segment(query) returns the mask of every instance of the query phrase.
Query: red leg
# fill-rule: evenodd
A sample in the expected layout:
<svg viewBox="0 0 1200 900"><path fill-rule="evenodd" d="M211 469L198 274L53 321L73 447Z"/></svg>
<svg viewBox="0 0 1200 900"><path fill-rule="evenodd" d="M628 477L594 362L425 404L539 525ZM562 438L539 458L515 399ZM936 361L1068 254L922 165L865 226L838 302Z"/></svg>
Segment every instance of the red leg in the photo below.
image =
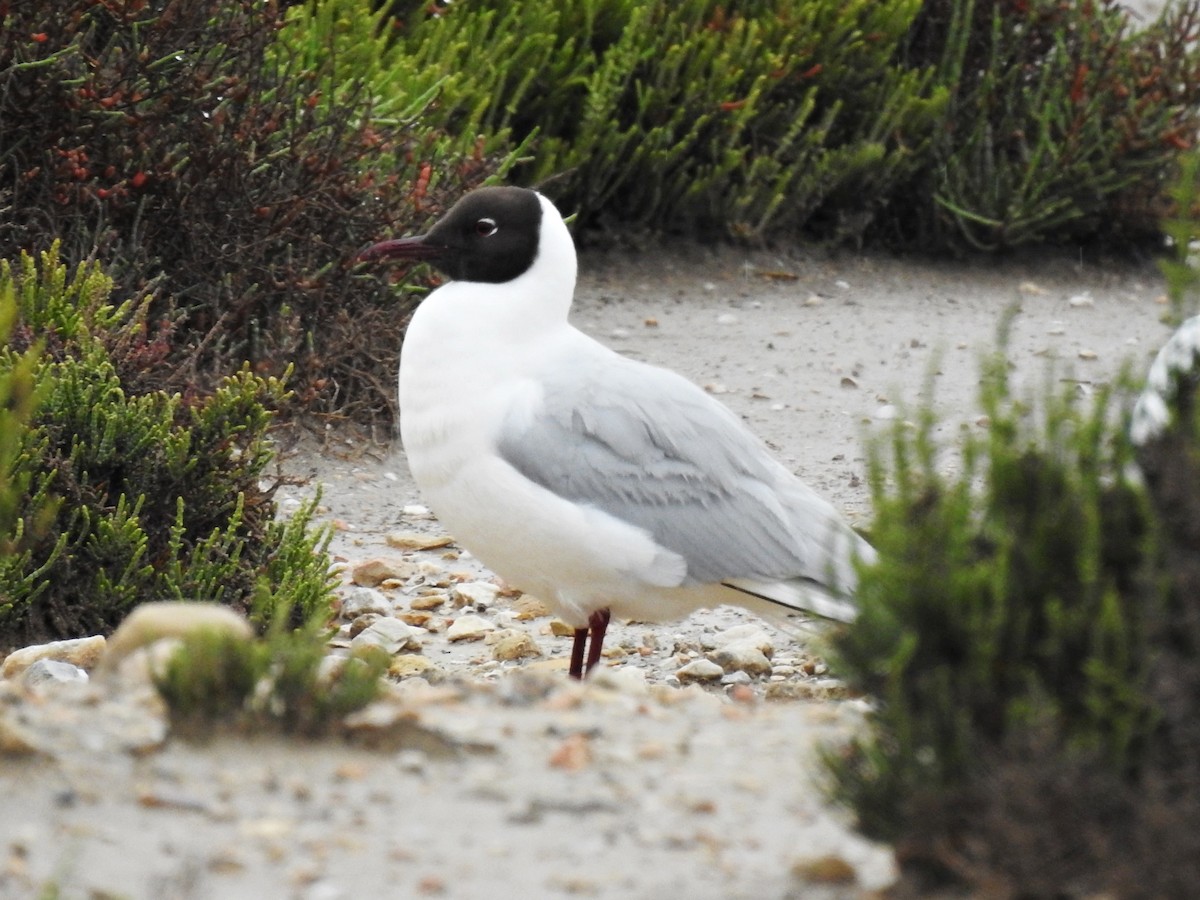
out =
<svg viewBox="0 0 1200 900"><path fill-rule="evenodd" d="M601 657L606 630L610 621L611 615L608 609L595 610L589 618L590 641L585 672L589 672L598 664Z"/></svg>
<svg viewBox="0 0 1200 900"><path fill-rule="evenodd" d="M585 648L588 632L588 628L577 628L574 633L574 640L571 657L569 672L570 677L581 680L584 673L583 665Z"/></svg>

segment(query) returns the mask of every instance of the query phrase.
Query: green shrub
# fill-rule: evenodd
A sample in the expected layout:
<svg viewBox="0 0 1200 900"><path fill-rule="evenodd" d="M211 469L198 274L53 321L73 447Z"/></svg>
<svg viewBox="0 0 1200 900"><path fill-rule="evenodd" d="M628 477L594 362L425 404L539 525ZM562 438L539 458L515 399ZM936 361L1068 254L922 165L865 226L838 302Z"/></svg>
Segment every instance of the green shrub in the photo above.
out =
<svg viewBox="0 0 1200 900"><path fill-rule="evenodd" d="M249 640L227 633L200 631L188 636L154 676L156 687L168 705L174 727L185 734L210 734L213 725L258 732L268 727L287 733L314 736L328 733L347 715L367 705L379 695L382 676L389 662L385 653L351 657L329 672L322 672L328 634L322 620L312 620L296 631L274 625L261 640Z"/></svg>
<svg viewBox="0 0 1200 900"><path fill-rule="evenodd" d="M1180 151L1191 146L1200 124L1200 14L1193 0L1171 4L1161 18L1136 33L1130 27L1128 8L1117 0L1072 3L1044 0L993 3L970 0L928 0L914 27L905 56L910 66L938 65L937 81L951 89L945 121L911 190L899 192L904 217L889 223L902 243L939 247L957 243L985 250L1046 242L1101 238L1112 242L1157 242L1166 201L1164 194Z"/></svg>
<svg viewBox="0 0 1200 900"><path fill-rule="evenodd" d="M497 138L532 150L530 157L513 168L513 179L528 184L544 183L564 209L581 213L581 222L646 226L670 232L762 235L769 230L795 229L822 215L857 233L874 212L883 186L910 176L935 123L945 92L930 88L931 70L906 70L893 63L897 48L920 4L914 1L818 3L783 0L727 5L701 0L678 3L583 0L554 4L531 0L454 4L444 8L413 4L372 15L369 0L333 0L319 4L326 32L335 32L346 72L367 72L377 94L416 103L434 92L438 99L423 114L426 121L494 149ZM373 34L379 52L362 59ZM393 14L398 27L394 34L385 24Z"/></svg>
<svg viewBox="0 0 1200 900"><path fill-rule="evenodd" d="M359 86L332 81L329 64L277 45L284 14L281 3L204 0L186 3L76 0L27 0L4 5L0 27L0 259L47 248L57 238L69 265L99 258L125 295L153 294L145 319L159 358L143 360L155 387L171 390L207 389L248 360L256 373L278 375L295 363L295 401L316 412L354 412L364 419L392 417L395 371L405 312L384 282L356 274L354 253L387 231L409 231L425 219L425 205L455 198L496 166L489 157L459 159L445 138L417 122L418 104L403 121L384 122ZM418 192L421 172L438 170L441 180Z"/></svg>
<svg viewBox="0 0 1200 900"><path fill-rule="evenodd" d="M1171 428L1137 448L1129 437L1128 383L1098 391L1089 408L1079 408L1072 385L1023 402L1010 395L1003 353L988 364L980 393L989 428L965 434L957 469L934 442L934 415L926 409L915 427L897 426L887 447L874 445L870 466L876 521L871 535L881 559L860 576L861 619L834 638L836 663L851 685L876 697L867 735L828 755L834 795L853 809L864 832L894 842L913 891L929 890L928 878L956 880L1006 896L1073 896L1101 893L1124 897L1187 896L1200 875L1200 842L1192 826L1200 808L1200 536L1200 414L1195 399L1198 352L1175 353L1180 366L1165 395L1174 412Z"/></svg>
<svg viewBox="0 0 1200 900"><path fill-rule="evenodd" d="M240 371L207 396L130 391L109 358L108 344L130 347L140 321L133 304L109 305L112 282L97 265L80 266L71 278L53 250L43 254L40 267L26 255L16 267L0 261L0 298L13 297L21 313L17 332L43 334L46 349L31 372L40 400L26 427L6 436L21 448L8 461L8 477L24 488L17 522L29 522L52 500L55 517L0 560L0 646L110 631L134 605L149 600L211 600L246 610L256 592L266 597L260 614L269 621L276 603L295 608L304 618L327 612L331 589L324 548L327 537L308 531L314 506L304 506L289 520L277 521L273 486L263 476L272 455L266 436L272 410L286 400L282 382ZM0 357L0 378L22 373L23 360L12 343Z"/></svg>
<svg viewBox="0 0 1200 900"><path fill-rule="evenodd" d="M366 0L326 0L305 5L286 41L332 49L344 78L359 74L399 112L435 98L423 118L489 151L519 145L531 152L511 173L521 183L542 184L585 224L642 225L665 231L757 236L798 231L836 239L873 237L910 247L995 249L1048 240L1155 239L1173 163L1196 131L1200 81L1196 2L1175 3L1160 20L1133 34L1125 8L1114 0L1081 3L948 0L835 3L776 0L735 4L573 0L569 3L373 4Z"/></svg>

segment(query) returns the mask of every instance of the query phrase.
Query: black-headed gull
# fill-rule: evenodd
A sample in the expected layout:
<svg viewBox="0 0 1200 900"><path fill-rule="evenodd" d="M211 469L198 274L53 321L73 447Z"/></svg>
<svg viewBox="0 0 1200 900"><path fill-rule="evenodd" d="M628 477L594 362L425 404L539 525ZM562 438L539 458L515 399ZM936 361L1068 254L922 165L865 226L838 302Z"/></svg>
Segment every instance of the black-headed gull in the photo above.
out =
<svg viewBox="0 0 1200 900"><path fill-rule="evenodd" d="M827 503L779 463L731 411L679 374L623 357L568 324L576 277L576 253L570 234L554 204L536 191L492 186L467 194L424 236L384 241L363 252L362 259L426 260L454 279L425 297L411 319L402 348L399 382L402 440L414 479L441 522L465 548L509 583L550 603L575 632L570 673L579 678L598 663L610 615L641 621L672 620L700 608L733 604L770 617L800 610L843 621L854 619L855 559L871 562L875 552Z"/></svg>

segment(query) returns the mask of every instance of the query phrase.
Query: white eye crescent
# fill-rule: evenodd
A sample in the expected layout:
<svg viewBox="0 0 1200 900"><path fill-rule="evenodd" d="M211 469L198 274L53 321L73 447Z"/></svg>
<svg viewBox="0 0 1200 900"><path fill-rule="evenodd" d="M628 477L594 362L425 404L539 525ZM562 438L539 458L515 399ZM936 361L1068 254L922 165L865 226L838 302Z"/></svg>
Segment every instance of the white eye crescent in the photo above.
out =
<svg viewBox="0 0 1200 900"><path fill-rule="evenodd" d="M480 218L475 225L475 230L476 234L483 237L487 237L497 232L498 227L495 221L490 218Z"/></svg>

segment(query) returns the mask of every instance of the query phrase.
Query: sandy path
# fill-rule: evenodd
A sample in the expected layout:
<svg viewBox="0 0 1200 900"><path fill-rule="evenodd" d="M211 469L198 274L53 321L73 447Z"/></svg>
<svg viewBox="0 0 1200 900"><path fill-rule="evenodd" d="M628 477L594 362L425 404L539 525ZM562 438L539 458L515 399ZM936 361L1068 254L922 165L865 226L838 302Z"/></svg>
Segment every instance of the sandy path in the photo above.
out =
<svg viewBox="0 0 1200 900"><path fill-rule="evenodd" d="M407 688L424 739L385 751L279 741L170 744L140 758L107 747L86 727L63 739L57 762L0 760L0 897L31 897L52 883L63 897L196 898L488 897L711 898L854 897L888 882L891 854L853 835L845 815L823 804L812 750L819 742L846 735L862 718L858 700L767 702L759 681L732 700L721 687L680 689L672 684L671 645L693 646L745 617L722 610L672 624L617 629L615 641L667 648L648 657L612 660L612 673L638 668L638 678L610 680L610 687L569 685L550 662L497 665L480 646L452 645L433 633L423 651L447 676L440 686ZM1055 259L968 265L898 262L882 257L824 259L677 247L665 252L586 258L575 321L629 355L675 368L717 393L814 486L854 518L869 518L863 478L863 439L886 424L881 407L917 402L931 366L948 438L961 427L978 428L974 396L979 353L993 344L1001 310L1019 303L1011 344L1017 380L1032 384L1044 377L1046 356L1056 355L1083 390L1112 376L1127 357L1142 366L1168 333L1160 323L1162 285L1153 269ZM398 453L333 436L319 454L308 449L287 467L312 479L296 498L322 484L329 517L340 522L334 551L349 561L387 552L383 535L397 529L437 530L435 520L401 513L419 500ZM846 862L856 882L825 884L794 874L796 865L828 853ZM567 639L552 637L530 626L548 657L563 658ZM804 653L777 635L776 658ZM486 575L464 557L445 564Z"/></svg>

